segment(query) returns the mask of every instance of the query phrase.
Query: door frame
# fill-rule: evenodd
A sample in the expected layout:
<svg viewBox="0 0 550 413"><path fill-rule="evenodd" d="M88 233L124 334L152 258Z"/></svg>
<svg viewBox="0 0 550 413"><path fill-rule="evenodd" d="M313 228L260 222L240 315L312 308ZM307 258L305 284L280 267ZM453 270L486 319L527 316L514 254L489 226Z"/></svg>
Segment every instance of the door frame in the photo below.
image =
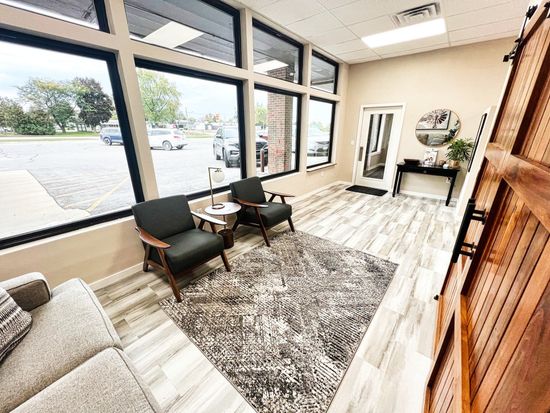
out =
<svg viewBox="0 0 550 413"><path fill-rule="evenodd" d="M404 121L406 108L406 102L401 102L399 103L364 104L360 105L355 147L353 161L352 180L352 184L356 185L356 178L358 163L358 157L361 140L361 132L363 128L363 113L365 109L373 109L377 108L384 109L394 108L398 107L401 108L402 114L401 119L396 123L396 127L399 132L398 138L396 139L395 148L388 147L387 165L391 168L386 170L390 173L391 178L389 182L389 186L386 190L390 191L393 185L395 177L396 162L398 157L398 151L402 135Z"/></svg>

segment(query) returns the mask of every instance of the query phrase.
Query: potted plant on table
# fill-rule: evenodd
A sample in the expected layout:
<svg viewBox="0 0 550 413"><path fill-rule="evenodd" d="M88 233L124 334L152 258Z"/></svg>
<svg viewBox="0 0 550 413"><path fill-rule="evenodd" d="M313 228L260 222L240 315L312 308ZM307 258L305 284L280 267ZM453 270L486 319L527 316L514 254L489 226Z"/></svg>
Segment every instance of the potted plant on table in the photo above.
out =
<svg viewBox="0 0 550 413"><path fill-rule="evenodd" d="M458 168L461 162L464 162L469 160L471 156L474 144L472 140L458 138L453 140L447 148L446 157L451 168Z"/></svg>

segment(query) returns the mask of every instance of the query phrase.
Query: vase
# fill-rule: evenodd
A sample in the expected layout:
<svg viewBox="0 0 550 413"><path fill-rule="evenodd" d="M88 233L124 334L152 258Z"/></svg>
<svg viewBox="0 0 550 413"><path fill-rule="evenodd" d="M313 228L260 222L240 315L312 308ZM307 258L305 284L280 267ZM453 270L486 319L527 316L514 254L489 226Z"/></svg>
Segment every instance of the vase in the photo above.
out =
<svg viewBox="0 0 550 413"><path fill-rule="evenodd" d="M460 162L456 160L449 160L449 167L454 168L458 168L460 166Z"/></svg>

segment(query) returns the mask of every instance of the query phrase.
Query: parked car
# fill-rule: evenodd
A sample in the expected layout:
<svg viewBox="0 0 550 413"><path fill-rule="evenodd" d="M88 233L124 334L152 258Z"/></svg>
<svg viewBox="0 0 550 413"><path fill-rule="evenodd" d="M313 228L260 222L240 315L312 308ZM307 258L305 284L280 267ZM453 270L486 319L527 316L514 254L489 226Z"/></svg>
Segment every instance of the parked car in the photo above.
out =
<svg viewBox="0 0 550 413"><path fill-rule="evenodd" d="M105 127L107 128L102 128L100 132L100 141L102 142L106 145L112 145L113 143L122 144L123 144L123 141L121 133L120 128L110 127Z"/></svg>
<svg viewBox="0 0 550 413"><path fill-rule="evenodd" d="M171 151L173 148L180 149L189 144L186 139L184 135L177 129L168 129L155 128L148 130L149 145L152 149L157 148L161 148L167 151Z"/></svg>
<svg viewBox="0 0 550 413"><path fill-rule="evenodd" d="M213 153L216 160L224 160L226 167L240 166L240 156L239 131L237 127L220 127L217 131L213 141ZM267 140L256 136L256 160L258 165L260 165L262 153L263 150L264 166L268 164L268 144Z"/></svg>
<svg viewBox="0 0 550 413"><path fill-rule="evenodd" d="M148 138L151 149L156 148L160 148L168 151L174 148L181 149L188 144L183 135L176 129L168 129L154 128L148 130ZM106 145L112 145L112 143L123 144L123 140L120 129L116 127L108 127L106 128L102 128L100 134L100 140Z"/></svg>
<svg viewBox="0 0 550 413"><path fill-rule="evenodd" d="M330 135L328 132L324 132L319 129L315 128L309 128L308 133L308 143L307 156L311 157L324 156L328 156L329 151L330 139Z"/></svg>

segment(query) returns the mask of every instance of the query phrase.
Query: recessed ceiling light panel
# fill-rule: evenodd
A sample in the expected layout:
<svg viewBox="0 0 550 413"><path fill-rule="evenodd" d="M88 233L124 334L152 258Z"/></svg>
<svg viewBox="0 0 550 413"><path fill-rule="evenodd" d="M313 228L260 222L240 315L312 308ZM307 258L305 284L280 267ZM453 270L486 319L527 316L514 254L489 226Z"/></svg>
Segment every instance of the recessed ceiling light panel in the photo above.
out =
<svg viewBox="0 0 550 413"><path fill-rule="evenodd" d="M204 33L197 30L179 23L171 21L148 35L142 39L143 41L168 48L174 48L186 43L202 35Z"/></svg>
<svg viewBox="0 0 550 413"><path fill-rule="evenodd" d="M371 35L363 37L362 40L368 47L373 49L381 47L410 41L435 36L446 32L446 26L444 18L439 18L433 20L396 29Z"/></svg>

